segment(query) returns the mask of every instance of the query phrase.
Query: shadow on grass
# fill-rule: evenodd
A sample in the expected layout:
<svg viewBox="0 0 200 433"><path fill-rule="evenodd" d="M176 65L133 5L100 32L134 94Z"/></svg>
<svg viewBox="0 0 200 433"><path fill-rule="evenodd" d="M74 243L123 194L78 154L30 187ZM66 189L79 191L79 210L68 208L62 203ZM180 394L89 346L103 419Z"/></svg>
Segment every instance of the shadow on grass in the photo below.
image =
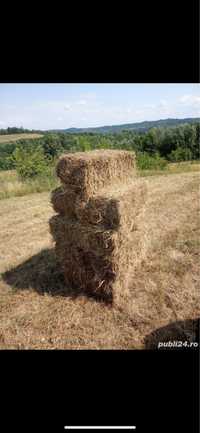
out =
<svg viewBox="0 0 200 433"><path fill-rule="evenodd" d="M145 337L145 349L154 349L163 348L170 349L173 347L162 345L162 343L176 342L177 347L186 347L181 344L187 342L188 344L193 343L199 343L199 332L200 318L198 318L193 320L191 319L171 323L163 327L157 329L152 332Z"/></svg>
<svg viewBox="0 0 200 433"><path fill-rule="evenodd" d="M62 271L56 258L54 249L44 249L21 264L2 274L3 280L15 290L25 290L32 289L43 296L46 293L52 296L60 296L69 297L73 299L83 295L91 299L91 298L99 302L108 303L110 302L106 299L97 295L86 292L80 289L68 287L66 285Z"/></svg>
<svg viewBox="0 0 200 433"><path fill-rule="evenodd" d="M5 272L2 276L3 280L8 284L15 290L22 290L33 289L40 294L48 293L54 296L68 296L72 297L75 296L71 289L66 287L63 275L59 266L56 259L54 249L44 249L21 264Z"/></svg>

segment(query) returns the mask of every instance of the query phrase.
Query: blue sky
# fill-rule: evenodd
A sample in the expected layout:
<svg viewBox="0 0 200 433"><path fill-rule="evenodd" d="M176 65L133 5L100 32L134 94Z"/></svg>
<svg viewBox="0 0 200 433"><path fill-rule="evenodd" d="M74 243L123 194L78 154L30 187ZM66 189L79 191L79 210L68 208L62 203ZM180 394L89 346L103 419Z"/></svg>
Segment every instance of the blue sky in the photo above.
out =
<svg viewBox="0 0 200 433"><path fill-rule="evenodd" d="M200 84L54 84L16 84L0 84L0 128L6 128L9 126L22 126L25 128L46 130L47 129L77 127L88 127L128 123L169 118L200 117Z"/></svg>

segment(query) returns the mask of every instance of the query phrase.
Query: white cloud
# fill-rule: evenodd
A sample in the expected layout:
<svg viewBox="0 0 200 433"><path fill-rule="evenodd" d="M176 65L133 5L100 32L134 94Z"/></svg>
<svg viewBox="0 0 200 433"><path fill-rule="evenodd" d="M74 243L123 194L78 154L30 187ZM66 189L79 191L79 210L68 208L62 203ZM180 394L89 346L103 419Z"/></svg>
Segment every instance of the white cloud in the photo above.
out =
<svg viewBox="0 0 200 433"><path fill-rule="evenodd" d="M71 109L71 105L69 104L67 104L64 106L64 110L69 111Z"/></svg>
<svg viewBox="0 0 200 433"><path fill-rule="evenodd" d="M75 103L78 105L86 105L87 103L88 102L84 99L82 99L78 101Z"/></svg>
<svg viewBox="0 0 200 433"><path fill-rule="evenodd" d="M196 105L200 105L200 95L196 95L188 94L187 95L183 95L180 99L179 101L184 104Z"/></svg>
<svg viewBox="0 0 200 433"><path fill-rule="evenodd" d="M182 103L187 102L189 101L187 100L191 98L191 95L184 95L181 97L180 98L179 100L181 103L184 102Z"/></svg>
<svg viewBox="0 0 200 433"><path fill-rule="evenodd" d="M163 98L160 102L160 106L163 107L167 107L168 105L167 101L164 99Z"/></svg>

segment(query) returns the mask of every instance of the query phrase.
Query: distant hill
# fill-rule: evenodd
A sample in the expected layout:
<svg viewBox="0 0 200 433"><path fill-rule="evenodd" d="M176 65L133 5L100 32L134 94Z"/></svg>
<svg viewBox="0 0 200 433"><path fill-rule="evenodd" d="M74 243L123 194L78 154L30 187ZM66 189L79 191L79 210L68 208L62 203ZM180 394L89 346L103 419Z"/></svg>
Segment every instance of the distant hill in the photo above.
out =
<svg viewBox="0 0 200 433"><path fill-rule="evenodd" d="M77 133L118 133L124 130L131 130L139 132L144 132L153 127L170 127L180 125L180 124L200 122L200 118L194 118L176 119L172 119L163 119L155 121L146 121L134 123L117 125L110 125L98 127L79 128L57 129L51 130L48 132L65 132L74 134Z"/></svg>

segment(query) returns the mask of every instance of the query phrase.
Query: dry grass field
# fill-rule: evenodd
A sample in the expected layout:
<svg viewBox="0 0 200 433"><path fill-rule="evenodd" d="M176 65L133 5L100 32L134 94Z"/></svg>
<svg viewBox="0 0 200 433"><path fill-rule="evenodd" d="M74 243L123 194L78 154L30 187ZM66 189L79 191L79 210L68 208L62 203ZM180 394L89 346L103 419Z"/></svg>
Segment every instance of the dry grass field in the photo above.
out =
<svg viewBox="0 0 200 433"><path fill-rule="evenodd" d="M15 142L21 140L30 139L34 139L42 137L42 134L32 133L24 133L20 134L10 134L0 135L0 144L4 143Z"/></svg>
<svg viewBox="0 0 200 433"><path fill-rule="evenodd" d="M19 179L15 170L2 170L0 173L0 200L6 198L19 196L20 197L31 193L38 192L49 191L59 185L59 182L53 174L51 177L37 178L31 180L31 179L25 182Z"/></svg>
<svg viewBox="0 0 200 433"><path fill-rule="evenodd" d="M0 219L1 223L0 246L0 349L138 349L156 347L158 341L195 339L194 327L200 314L199 272L199 254L200 238L199 215L199 171L174 174L158 175L144 178L148 186L148 199L144 210L137 223L137 229L143 240L143 246L140 259L134 273L134 279L130 300L119 308L107 306L80 293L75 296L70 289L65 287L62 275L54 255L54 246L49 232L48 221L53 214L50 204L50 196L48 192L31 194L21 197L13 197L0 201Z"/></svg>
<svg viewBox="0 0 200 433"><path fill-rule="evenodd" d="M38 179L38 178L24 182L18 178L17 174L15 170L9 170L3 171L3 169L0 173L0 200L6 198L18 196L20 197L31 193L38 192L49 191L56 187L60 185L59 181L53 174L51 178ZM138 173L140 177L158 176L156 175L166 176L166 174L171 174L193 172L200 172L200 166L199 162L195 161L190 162L169 163L166 169L161 171L155 170L142 170Z"/></svg>

